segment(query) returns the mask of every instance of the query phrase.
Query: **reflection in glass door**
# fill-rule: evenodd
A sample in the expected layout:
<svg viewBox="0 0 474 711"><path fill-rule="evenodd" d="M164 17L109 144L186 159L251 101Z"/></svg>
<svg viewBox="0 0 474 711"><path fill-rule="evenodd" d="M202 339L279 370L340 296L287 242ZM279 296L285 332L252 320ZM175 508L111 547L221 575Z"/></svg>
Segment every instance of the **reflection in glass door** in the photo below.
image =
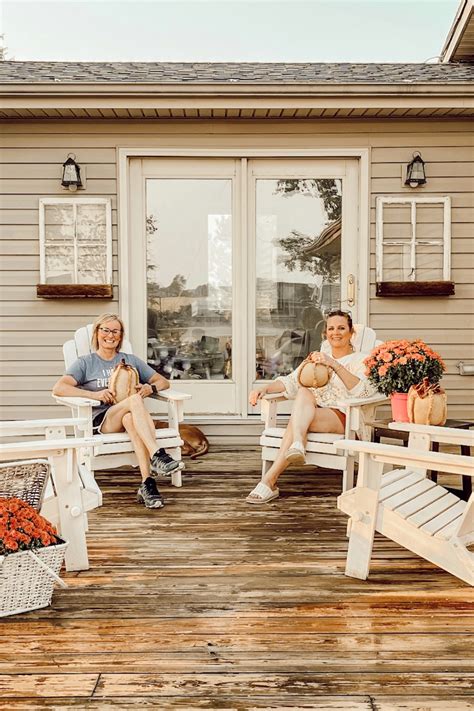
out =
<svg viewBox="0 0 474 711"><path fill-rule="evenodd" d="M147 323L148 363L159 373L174 380L231 380L232 371L232 180L148 179L146 188L147 274Z"/></svg>
<svg viewBox="0 0 474 711"><path fill-rule="evenodd" d="M324 312L340 305L342 180L338 179L313 179L257 179L256 184L256 356L255 379L271 379L278 375L286 375L297 367L311 351L318 350L321 344L324 324Z"/></svg>
<svg viewBox="0 0 474 711"><path fill-rule="evenodd" d="M346 172L345 161L335 161L330 165L320 165L316 162L251 161L249 182L254 201L253 218L255 273L254 344L250 378L255 383L287 374L297 368L310 352L319 349L324 338L324 315L331 309L340 308L344 300L345 283L343 277L343 194L346 190ZM344 244L345 266L346 273L350 255L354 266L354 238L352 247Z"/></svg>
<svg viewBox="0 0 474 711"><path fill-rule="evenodd" d="M131 285L136 301L146 307L146 314L142 311L142 322L135 327L146 333L146 344L142 341L148 363L159 373L177 383L176 388L192 394L191 406L193 414L238 414L240 410L237 393L242 358L237 356L241 341L236 323L235 240L238 191L238 163L234 160L192 160L150 159L141 161L142 198L140 211L142 222L142 254L133 254L132 259L142 264L143 282Z"/></svg>

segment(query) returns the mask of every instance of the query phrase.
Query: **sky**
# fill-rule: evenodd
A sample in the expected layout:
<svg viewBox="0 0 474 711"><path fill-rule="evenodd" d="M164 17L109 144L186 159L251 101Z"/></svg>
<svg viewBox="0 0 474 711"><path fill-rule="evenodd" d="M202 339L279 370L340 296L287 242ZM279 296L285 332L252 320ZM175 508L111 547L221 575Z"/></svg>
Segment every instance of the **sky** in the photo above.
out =
<svg viewBox="0 0 474 711"><path fill-rule="evenodd" d="M439 55L459 4L458 0L93 0L1 0L1 29L8 59L54 61L179 61L214 62L219 61L318 62L423 62Z"/></svg>

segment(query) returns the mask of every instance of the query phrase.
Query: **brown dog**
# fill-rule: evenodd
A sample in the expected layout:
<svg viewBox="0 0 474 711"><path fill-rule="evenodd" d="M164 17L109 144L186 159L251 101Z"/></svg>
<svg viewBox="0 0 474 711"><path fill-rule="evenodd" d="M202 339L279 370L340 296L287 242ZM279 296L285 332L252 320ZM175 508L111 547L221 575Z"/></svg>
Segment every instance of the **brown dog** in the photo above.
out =
<svg viewBox="0 0 474 711"><path fill-rule="evenodd" d="M191 459L194 459L205 454L209 451L209 443L206 437L200 429L194 426L186 424L179 424L179 432L184 444L182 448L182 456L190 456ZM154 420L155 429L165 428L169 425L167 423Z"/></svg>

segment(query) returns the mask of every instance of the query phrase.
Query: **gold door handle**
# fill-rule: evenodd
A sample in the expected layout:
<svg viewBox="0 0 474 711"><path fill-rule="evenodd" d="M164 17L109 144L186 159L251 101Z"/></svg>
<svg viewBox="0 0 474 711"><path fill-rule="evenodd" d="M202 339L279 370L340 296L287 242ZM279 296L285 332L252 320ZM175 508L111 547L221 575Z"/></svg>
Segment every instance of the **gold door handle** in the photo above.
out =
<svg viewBox="0 0 474 711"><path fill-rule="evenodd" d="M347 280L347 302L349 307L353 307L355 305L355 301L356 283L355 277L353 274L349 274Z"/></svg>

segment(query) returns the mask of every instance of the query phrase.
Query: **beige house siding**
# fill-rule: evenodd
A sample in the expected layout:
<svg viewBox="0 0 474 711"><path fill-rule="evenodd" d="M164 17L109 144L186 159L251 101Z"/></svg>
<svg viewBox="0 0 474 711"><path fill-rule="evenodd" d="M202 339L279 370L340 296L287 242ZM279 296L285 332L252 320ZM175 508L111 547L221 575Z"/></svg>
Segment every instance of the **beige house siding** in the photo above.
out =
<svg viewBox="0 0 474 711"><path fill-rule="evenodd" d="M3 419L48 417L63 412L54 403L50 395L52 385L63 369L61 346L74 330L90 320L100 311L118 309L117 170L117 147L230 148L370 148L371 274L369 320L380 338L423 337L445 357L449 371L443 382L449 393L449 413L451 417L472 415L474 396L474 377L459 377L456 365L460 359L473 362L474 230L473 137L468 122L457 121L302 122L285 121L235 122L227 120L210 122L120 122L4 122L0 142L0 238L1 260L0 298L2 311L0 387ZM415 150L420 150L427 165L428 184L418 194L452 196L452 277L456 284L456 295L448 298L423 298L411 299L375 298L375 199L377 195L412 195L414 191L401 185L401 165L408 161ZM59 186L61 165L69 152L75 152L79 164L87 166L87 190L80 195L112 197L114 302L81 300L44 300L36 298L36 287L39 277L38 198L65 195Z"/></svg>

